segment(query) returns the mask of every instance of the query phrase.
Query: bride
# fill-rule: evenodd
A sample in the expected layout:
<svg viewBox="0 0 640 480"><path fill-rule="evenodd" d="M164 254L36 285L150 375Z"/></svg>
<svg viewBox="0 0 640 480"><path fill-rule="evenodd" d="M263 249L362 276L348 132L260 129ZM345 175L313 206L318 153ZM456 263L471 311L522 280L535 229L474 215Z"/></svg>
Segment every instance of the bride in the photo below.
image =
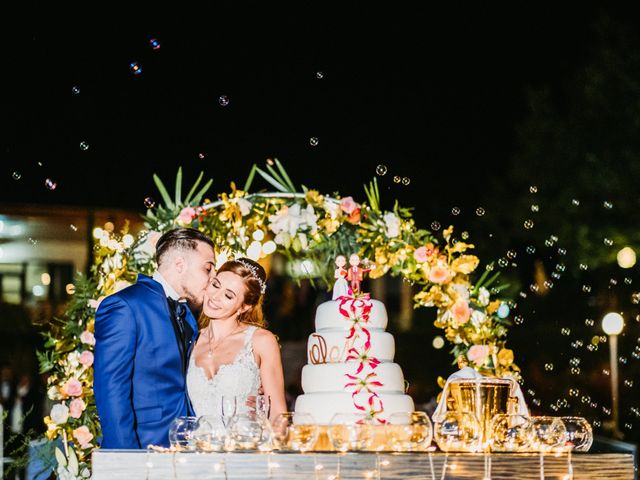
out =
<svg viewBox="0 0 640 480"><path fill-rule="evenodd" d="M205 295L202 314L199 320L200 333L190 357L187 378L188 393L197 416L222 414L222 397L247 399L257 395L260 389L270 401L269 419L273 419L286 410L283 373L279 346L275 336L265 328L261 305L266 285L266 274L262 266L246 257L223 263L207 288ZM245 403L237 402L238 412L246 408Z"/></svg>

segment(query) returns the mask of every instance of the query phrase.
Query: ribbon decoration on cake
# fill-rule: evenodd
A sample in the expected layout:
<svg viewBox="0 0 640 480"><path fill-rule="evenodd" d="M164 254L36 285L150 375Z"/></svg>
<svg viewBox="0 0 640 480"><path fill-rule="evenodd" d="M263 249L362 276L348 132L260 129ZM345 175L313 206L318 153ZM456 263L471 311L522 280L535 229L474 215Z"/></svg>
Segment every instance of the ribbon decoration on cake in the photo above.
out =
<svg viewBox="0 0 640 480"><path fill-rule="evenodd" d="M349 381L345 384L344 388L352 393L353 404L358 410L367 411L369 416L382 424L387 423L382 419L376 417L384 411L383 402L375 391L377 387L382 387L383 383L378 380L375 370L381 362L376 358L368 354L371 349L371 334L367 326L373 304L368 293L351 296L342 296L338 298L340 313L352 323L346 340L353 340L360 337L359 333L363 333L364 341L360 344L354 344L347 354L346 361L359 360L358 365L354 374L345 374ZM365 406L361 404L360 394L366 393L366 399Z"/></svg>

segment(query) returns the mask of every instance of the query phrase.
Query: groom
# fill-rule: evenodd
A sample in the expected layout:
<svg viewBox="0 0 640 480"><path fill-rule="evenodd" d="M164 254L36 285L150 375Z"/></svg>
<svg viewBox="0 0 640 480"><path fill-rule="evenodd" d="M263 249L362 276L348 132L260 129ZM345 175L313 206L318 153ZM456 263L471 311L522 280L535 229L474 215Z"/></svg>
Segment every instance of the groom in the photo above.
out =
<svg viewBox="0 0 640 480"><path fill-rule="evenodd" d="M149 444L168 446L168 432L175 417L193 414L187 394L185 377L189 354L197 336L197 322L187 305L195 310L201 310L205 291L211 275L215 274L215 259L212 239L195 229L179 228L168 232L161 236L156 245L156 258L158 269L152 278L139 273L137 283L105 298L96 312L95 329L96 344L95 348L94 381L95 398L102 429L102 448L135 449L146 448Z"/></svg>

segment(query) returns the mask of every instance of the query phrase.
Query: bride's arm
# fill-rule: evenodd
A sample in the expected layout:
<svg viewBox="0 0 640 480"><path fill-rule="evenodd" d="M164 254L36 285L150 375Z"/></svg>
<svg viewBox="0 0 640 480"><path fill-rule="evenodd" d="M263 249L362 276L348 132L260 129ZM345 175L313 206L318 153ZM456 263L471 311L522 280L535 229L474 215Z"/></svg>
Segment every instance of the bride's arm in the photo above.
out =
<svg viewBox="0 0 640 480"><path fill-rule="evenodd" d="M264 394L270 397L271 404L270 415L270 419L274 419L279 414L287 411L284 388L284 378L280 352L280 347L274 335L269 330L259 329L254 336L254 352L258 355L261 381Z"/></svg>

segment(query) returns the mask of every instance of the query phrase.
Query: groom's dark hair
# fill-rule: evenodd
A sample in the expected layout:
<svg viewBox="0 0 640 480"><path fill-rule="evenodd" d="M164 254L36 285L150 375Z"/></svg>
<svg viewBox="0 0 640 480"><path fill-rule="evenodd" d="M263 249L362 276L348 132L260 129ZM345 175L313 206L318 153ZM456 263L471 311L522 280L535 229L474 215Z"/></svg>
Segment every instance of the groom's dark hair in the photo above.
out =
<svg viewBox="0 0 640 480"><path fill-rule="evenodd" d="M174 249L185 250L196 250L198 246L198 242L202 242L214 248L214 243L212 239L197 229L189 228L178 228L164 233L159 239L156 245L156 261L159 267L163 258L167 252Z"/></svg>

